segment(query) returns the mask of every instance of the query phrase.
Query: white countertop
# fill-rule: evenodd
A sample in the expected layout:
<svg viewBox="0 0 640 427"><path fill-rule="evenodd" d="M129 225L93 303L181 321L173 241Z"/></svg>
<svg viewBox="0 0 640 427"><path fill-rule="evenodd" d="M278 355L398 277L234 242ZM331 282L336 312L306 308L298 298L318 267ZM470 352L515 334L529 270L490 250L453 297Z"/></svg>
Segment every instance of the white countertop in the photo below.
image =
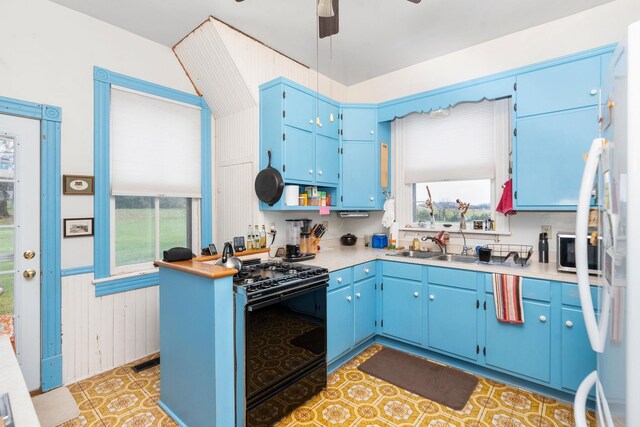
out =
<svg viewBox="0 0 640 427"><path fill-rule="evenodd" d="M370 261L379 260L410 263L469 270L481 272L511 274L520 276L554 281L576 283L577 279L576 274L556 271L556 262L540 263L532 257L524 267L512 264L504 264L465 263L428 259L421 259L386 255L393 252L386 249L373 249L363 245L343 246L337 240L324 243L314 259L304 262L305 264L321 266L333 271ZM590 282L595 285L599 282L598 277L592 276Z"/></svg>
<svg viewBox="0 0 640 427"><path fill-rule="evenodd" d="M41 426L34 408L31 398L8 336L0 336L0 394L8 392L14 421L14 424L19 427L23 426L36 427Z"/></svg>

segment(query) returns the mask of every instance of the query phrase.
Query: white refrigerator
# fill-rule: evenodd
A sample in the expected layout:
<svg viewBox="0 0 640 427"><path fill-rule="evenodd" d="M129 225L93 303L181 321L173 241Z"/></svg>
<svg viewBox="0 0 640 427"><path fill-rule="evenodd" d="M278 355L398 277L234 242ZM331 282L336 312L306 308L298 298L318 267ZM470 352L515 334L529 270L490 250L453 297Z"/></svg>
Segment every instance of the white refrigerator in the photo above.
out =
<svg viewBox="0 0 640 427"><path fill-rule="evenodd" d="M587 160L581 186L576 221L576 236L586 236L594 230L589 228L589 211L595 207L599 212L598 233L602 234L600 286L598 294L600 310L596 312L590 296L587 257L587 239L576 239L576 263L581 303L591 346L597 353L597 370L587 376L577 391L574 404L576 427L587 427L585 407L589 392L595 387L597 422L598 427L640 427L640 21L628 27L626 39L621 42L613 56L608 75L602 84L601 123L602 138L593 141Z"/></svg>

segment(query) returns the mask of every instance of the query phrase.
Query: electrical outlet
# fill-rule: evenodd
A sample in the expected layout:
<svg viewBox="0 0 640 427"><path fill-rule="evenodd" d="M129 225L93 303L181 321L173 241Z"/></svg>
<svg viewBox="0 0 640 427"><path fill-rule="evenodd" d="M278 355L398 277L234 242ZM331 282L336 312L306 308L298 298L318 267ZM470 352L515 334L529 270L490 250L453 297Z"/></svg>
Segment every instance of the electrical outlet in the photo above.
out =
<svg viewBox="0 0 640 427"><path fill-rule="evenodd" d="M328 221L322 221L322 225L326 228L324 229L327 229L328 231L329 225Z"/></svg>
<svg viewBox="0 0 640 427"><path fill-rule="evenodd" d="M269 232L272 232L276 230L276 227L274 223L270 223L268 226Z"/></svg>
<svg viewBox="0 0 640 427"><path fill-rule="evenodd" d="M547 235L548 239L552 239L552 229L551 225L542 225L541 228L541 233L547 233Z"/></svg>

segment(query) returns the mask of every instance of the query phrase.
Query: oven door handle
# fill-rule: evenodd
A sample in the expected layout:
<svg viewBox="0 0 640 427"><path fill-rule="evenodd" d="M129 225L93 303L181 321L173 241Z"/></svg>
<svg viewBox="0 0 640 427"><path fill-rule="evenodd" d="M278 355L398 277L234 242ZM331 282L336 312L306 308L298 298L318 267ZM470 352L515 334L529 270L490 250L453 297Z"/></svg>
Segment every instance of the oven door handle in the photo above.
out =
<svg viewBox="0 0 640 427"><path fill-rule="evenodd" d="M324 281L313 286L303 285L297 290L294 289L292 292L276 295L263 301L252 303L247 304L247 310L250 312L276 303L282 301L307 293L320 289L329 287L328 281Z"/></svg>

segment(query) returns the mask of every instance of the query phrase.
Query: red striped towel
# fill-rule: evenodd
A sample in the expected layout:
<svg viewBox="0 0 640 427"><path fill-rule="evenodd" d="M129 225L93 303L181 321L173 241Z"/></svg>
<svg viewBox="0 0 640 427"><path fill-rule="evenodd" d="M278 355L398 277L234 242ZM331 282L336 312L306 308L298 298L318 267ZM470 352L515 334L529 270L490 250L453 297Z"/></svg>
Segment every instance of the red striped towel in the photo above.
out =
<svg viewBox="0 0 640 427"><path fill-rule="evenodd" d="M513 275L493 273L493 283L495 310L498 321L510 323L524 323L524 316L522 298L521 277Z"/></svg>

